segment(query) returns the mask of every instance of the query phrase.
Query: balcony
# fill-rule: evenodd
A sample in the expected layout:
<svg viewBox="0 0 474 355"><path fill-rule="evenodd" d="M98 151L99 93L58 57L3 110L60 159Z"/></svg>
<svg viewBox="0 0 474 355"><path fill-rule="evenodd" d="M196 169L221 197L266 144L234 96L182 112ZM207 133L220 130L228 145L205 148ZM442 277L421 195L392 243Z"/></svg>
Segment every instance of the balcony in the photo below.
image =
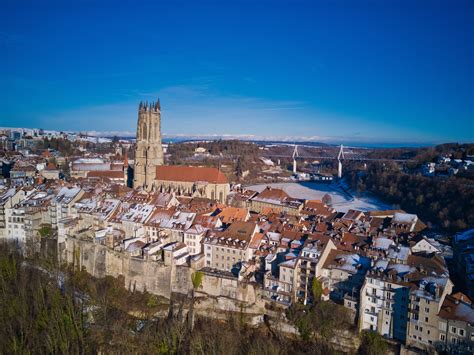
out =
<svg viewBox="0 0 474 355"><path fill-rule="evenodd" d="M378 313L374 310L375 311L368 310L370 309L365 309L364 314L365 314L376 317L378 316Z"/></svg>
<svg viewBox="0 0 474 355"><path fill-rule="evenodd" d="M366 296L369 297L375 298L379 300L383 300L382 301L386 300L386 299L383 295L377 294L366 292Z"/></svg>

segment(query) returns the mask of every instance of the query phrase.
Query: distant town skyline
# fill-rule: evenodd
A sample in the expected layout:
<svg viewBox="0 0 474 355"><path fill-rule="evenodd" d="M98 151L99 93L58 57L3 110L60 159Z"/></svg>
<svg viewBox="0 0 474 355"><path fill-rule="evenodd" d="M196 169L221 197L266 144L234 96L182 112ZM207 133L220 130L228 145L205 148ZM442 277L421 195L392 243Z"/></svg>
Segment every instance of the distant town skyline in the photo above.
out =
<svg viewBox="0 0 474 355"><path fill-rule="evenodd" d="M38 128L70 131L135 132L138 102L161 99L163 115L162 128L165 136L249 136L278 139L291 137L332 143L347 142L401 144L474 141L474 5L472 1L343 1L237 1L230 4L216 1L159 3L150 1L130 3L84 1L67 3L56 1L17 1L3 2L0 17L0 126Z"/></svg>

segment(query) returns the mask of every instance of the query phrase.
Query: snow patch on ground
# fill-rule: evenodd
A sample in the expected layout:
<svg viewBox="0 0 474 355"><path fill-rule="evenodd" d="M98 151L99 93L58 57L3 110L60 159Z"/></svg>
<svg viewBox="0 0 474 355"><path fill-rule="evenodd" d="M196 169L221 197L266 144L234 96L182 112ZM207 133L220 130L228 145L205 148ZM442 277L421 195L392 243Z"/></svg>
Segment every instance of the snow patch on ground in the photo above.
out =
<svg viewBox="0 0 474 355"><path fill-rule="evenodd" d="M247 189L261 192L268 186L275 188L283 189L287 194L294 198L310 200L321 200L326 193L332 197L332 205L337 211L346 212L351 209L364 211L379 210L385 210L392 209L392 206L386 204L373 197L353 197L348 190L344 189L337 183L328 184L312 182L292 182L288 183L281 183L261 184L248 186Z"/></svg>

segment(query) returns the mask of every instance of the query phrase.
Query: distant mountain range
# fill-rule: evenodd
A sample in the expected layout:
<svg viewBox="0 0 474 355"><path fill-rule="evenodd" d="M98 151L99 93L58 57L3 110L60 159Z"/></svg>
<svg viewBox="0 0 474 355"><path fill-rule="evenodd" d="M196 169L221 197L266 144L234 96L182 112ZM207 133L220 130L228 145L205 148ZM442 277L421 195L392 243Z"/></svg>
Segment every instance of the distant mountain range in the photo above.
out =
<svg viewBox="0 0 474 355"><path fill-rule="evenodd" d="M415 147L424 147L434 145L429 143L411 142L387 142L369 141L360 137L346 137L300 136L260 136L256 135L214 134L207 135L205 134L192 135L184 134L163 134L163 142L208 141L222 139L224 140L235 139L254 142L258 144L296 144L314 146L331 146L343 144L347 146L374 148ZM82 131L78 132L64 131L44 130L45 133L54 135L62 133L73 134L79 134L87 136L107 138L118 137L122 139L134 139L136 133L133 131ZM31 133L39 130L28 128L0 127L0 130L4 129L15 130Z"/></svg>

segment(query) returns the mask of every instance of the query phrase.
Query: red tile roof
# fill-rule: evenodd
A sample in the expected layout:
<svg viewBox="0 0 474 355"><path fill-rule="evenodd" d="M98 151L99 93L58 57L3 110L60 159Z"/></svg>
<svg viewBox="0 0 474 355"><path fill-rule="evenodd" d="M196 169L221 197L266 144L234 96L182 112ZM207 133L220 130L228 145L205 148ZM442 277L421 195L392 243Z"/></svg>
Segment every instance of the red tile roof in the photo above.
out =
<svg viewBox="0 0 474 355"><path fill-rule="evenodd" d="M248 219L248 215L249 215L248 209L244 208L240 208L234 207L229 206L222 209L218 215L221 219L223 223L231 223L237 221L245 221Z"/></svg>
<svg viewBox="0 0 474 355"><path fill-rule="evenodd" d="M440 318L453 320L466 322L472 324L474 323L474 310L470 304L461 301L449 295L447 295L442 305L439 315Z"/></svg>
<svg viewBox="0 0 474 355"><path fill-rule="evenodd" d="M269 199L282 201L286 199L291 198L290 197L284 190L276 188L272 188L268 186L261 192L257 195L258 200L259 199Z"/></svg>
<svg viewBox="0 0 474 355"><path fill-rule="evenodd" d="M206 167L178 166L156 166L156 180L172 181L187 182L205 182L217 184L224 184L228 183L228 180L224 173L216 168Z"/></svg>

